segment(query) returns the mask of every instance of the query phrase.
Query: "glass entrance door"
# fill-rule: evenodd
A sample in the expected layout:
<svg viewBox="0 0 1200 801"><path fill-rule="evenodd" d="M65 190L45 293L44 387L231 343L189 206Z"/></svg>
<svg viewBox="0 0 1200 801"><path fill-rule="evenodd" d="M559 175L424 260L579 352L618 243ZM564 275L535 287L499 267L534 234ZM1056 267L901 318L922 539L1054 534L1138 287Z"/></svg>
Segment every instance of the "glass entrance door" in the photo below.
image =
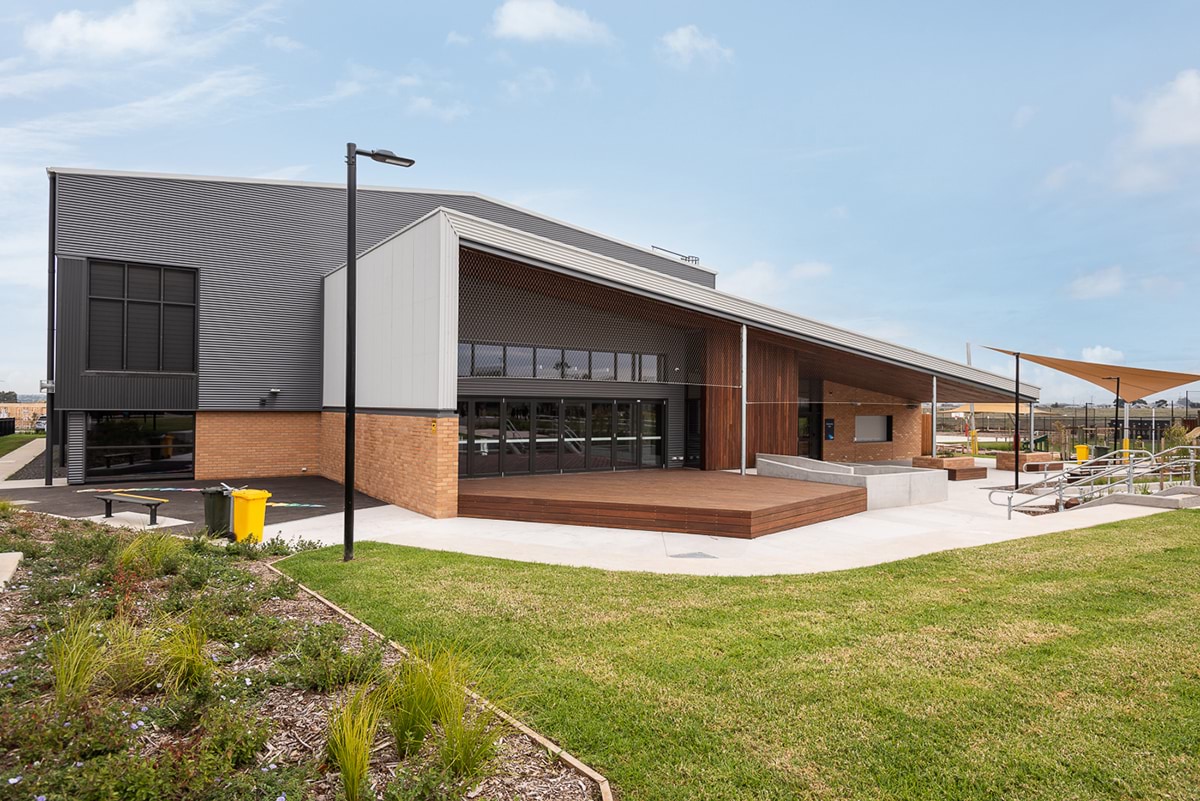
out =
<svg viewBox="0 0 1200 801"><path fill-rule="evenodd" d="M611 402L606 403L594 402L590 404L591 417L588 444L587 469L592 470L612 469L613 463L613 406Z"/></svg>
<svg viewBox="0 0 1200 801"><path fill-rule="evenodd" d="M617 401L615 405L614 424L614 465L616 469L624 469L638 466L638 432L636 424L636 406L634 402L628 401Z"/></svg>
<svg viewBox="0 0 1200 801"><path fill-rule="evenodd" d="M469 475L494 475L500 472L501 403L497 401L472 401L473 413L471 417L470 436L470 453L468 461Z"/></svg>
<svg viewBox="0 0 1200 801"><path fill-rule="evenodd" d="M654 401L640 402L640 463L642 467L662 467L665 463L665 456L664 419L665 403Z"/></svg>
<svg viewBox="0 0 1200 801"><path fill-rule="evenodd" d="M579 471L587 468L588 405L586 403L566 402L562 408L562 445L560 466L563 471Z"/></svg>
<svg viewBox="0 0 1200 801"><path fill-rule="evenodd" d="M560 425L559 418L560 406L559 402L538 401L535 406L534 472L559 472L559 455Z"/></svg>
<svg viewBox="0 0 1200 801"><path fill-rule="evenodd" d="M506 475L527 473L531 472L531 403L527 401L506 401L504 419L505 417L503 452L503 459L500 470Z"/></svg>
<svg viewBox="0 0 1200 801"><path fill-rule="evenodd" d="M667 464L666 401L600 400L583 401L516 399L504 400L461 400L457 408L459 419L459 476L517 475L523 474L649 468L662 468Z"/></svg>

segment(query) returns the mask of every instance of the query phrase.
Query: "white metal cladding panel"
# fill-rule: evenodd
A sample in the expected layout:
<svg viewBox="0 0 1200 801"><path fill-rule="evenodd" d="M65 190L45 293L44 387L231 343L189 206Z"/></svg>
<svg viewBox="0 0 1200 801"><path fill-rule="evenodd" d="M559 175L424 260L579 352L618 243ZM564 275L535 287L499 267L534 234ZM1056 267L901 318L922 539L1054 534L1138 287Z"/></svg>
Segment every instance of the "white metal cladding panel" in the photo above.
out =
<svg viewBox="0 0 1200 801"><path fill-rule="evenodd" d="M357 361L357 403L361 407L428 410L453 410L456 402L457 284L457 262L449 260L448 251L456 255L458 245L442 214L435 214L358 258ZM327 351L325 374L325 406L344 406L344 370L345 270L339 270L326 280L326 347L341 349L337 355Z"/></svg>
<svg viewBox="0 0 1200 801"><path fill-rule="evenodd" d="M80 484L84 482L85 476L85 454L86 414L82 412L70 412L66 415L67 421L66 441L68 484Z"/></svg>
<svg viewBox="0 0 1200 801"><path fill-rule="evenodd" d="M327 406L344 406L345 366L346 292L345 270L340 270L324 278L323 315L323 404Z"/></svg>
<svg viewBox="0 0 1200 801"><path fill-rule="evenodd" d="M1011 379L826 324L793 315L780 310L593 254L482 219L448 211L447 215L461 240L529 257L671 301L681 302L695 309L713 312L757 327L775 330L821 344L835 347L1011 393L1015 382ZM1037 399L1040 390L1035 386L1021 383L1021 393L1028 398Z"/></svg>

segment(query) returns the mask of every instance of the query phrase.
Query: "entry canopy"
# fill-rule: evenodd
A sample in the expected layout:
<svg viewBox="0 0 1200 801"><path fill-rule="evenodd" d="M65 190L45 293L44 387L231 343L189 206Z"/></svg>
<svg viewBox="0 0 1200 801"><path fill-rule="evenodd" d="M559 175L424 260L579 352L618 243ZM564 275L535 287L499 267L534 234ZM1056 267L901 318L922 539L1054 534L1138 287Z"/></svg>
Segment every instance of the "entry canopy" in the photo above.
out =
<svg viewBox="0 0 1200 801"><path fill-rule="evenodd" d="M1165 391L1200 380L1200 375L1079 361L1031 354L990 347L994 351L1015 356L1019 355L1021 359L1039 364L1074 376L1116 393L1119 377L1120 397L1128 403Z"/></svg>

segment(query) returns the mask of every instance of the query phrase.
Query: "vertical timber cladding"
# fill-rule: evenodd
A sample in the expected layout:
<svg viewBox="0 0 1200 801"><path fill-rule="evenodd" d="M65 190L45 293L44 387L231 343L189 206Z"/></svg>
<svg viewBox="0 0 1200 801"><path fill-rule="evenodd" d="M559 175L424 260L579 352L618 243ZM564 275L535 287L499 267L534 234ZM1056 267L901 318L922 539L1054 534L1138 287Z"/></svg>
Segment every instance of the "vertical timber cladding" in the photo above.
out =
<svg viewBox="0 0 1200 801"><path fill-rule="evenodd" d="M766 340L750 329L747 346L747 467L754 467L756 452L796 455L798 445L799 386L800 382L799 353L794 349ZM741 391L736 385L740 379L740 348L736 328L731 336L717 330L708 340L707 357L711 376L719 376L726 386L707 386L704 393L704 468L712 470L739 468L741 443L740 414Z"/></svg>
<svg viewBox="0 0 1200 801"><path fill-rule="evenodd" d="M703 385L712 381L707 365L706 340L716 329L737 340L737 327L675 306L465 247L460 252L459 289L459 342L584 351L594 354L638 354L658 357L657 373L653 378L624 380L610 373L606 379L593 378L591 371L574 377L522 377L506 366L496 368L496 374L461 376L458 381L459 397L666 400L667 467L682 467L684 460L685 397L688 385Z"/></svg>

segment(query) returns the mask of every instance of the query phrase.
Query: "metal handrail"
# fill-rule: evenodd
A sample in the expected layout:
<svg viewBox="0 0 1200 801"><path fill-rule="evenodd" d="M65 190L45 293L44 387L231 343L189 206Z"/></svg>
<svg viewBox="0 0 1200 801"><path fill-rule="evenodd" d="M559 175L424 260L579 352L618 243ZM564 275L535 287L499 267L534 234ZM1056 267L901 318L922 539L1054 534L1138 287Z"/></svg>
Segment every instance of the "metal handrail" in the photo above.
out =
<svg viewBox="0 0 1200 801"><path fill-rule="evenodd" d="M1070 492L1072 500L1086 501L1099 494L1123 491L1133 494L1136 478L1167 472L1173 473L1182 468L1187 468L1191 485L1196 486L1197 467L1200 463L1200 446L1177 446L1154 453L1139 449L1121 449L1084 462L1066 462L1063 470L1024 487L1016 486L1011 489L997 489L989 492L989 501L994 505L1006 505L1010 520L1013 511L1040 501L1051 495L1056 496L1056 507L1060 512L1064 509ZM1013 503L1018 493L1031 495L1028 499ZM996 495L1004 495L1004 501L996 501ZM1111 479L1119 476L1122 480L1115 484Z"/></svg>

